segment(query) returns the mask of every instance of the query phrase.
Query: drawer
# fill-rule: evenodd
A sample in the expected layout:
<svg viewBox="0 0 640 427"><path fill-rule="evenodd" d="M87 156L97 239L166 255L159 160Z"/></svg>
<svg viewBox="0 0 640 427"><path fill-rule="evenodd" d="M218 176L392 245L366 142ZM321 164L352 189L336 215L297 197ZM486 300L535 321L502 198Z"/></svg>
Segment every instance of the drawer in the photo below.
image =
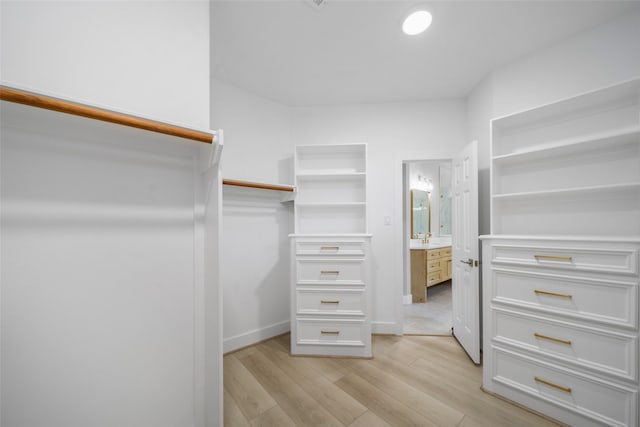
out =
<svg viewBox="0 0 640 427"><path fill-rule="evenodd" d="M298 314L303 315L330 314L329 315L352 315L364 316L364 310L366 305L364 289L342 289L338 290L326 289L304 288L296 288L296 309Z"/></svg>
<svg viewBox="0 0 640 427"><path fill-rule="evenodd" d="M441 271L437 271L435 272L429 272L427 276L427 286L440 282L442 279Z"/></svg>
<svg viewBox="0 0 640 427"><path fill-rule="evenodd" d="M427 268L429 272L430 272L442 269L441 268L441 261L439 260L430 260L429 262L428 260Z"/></svg>
<svg viewBox="0 0 640 427"><path fill-rule="evenodd" d="M494 340L508 343L532 351L538 352L596 370L633 380L637 379L637 337L621 334L615 334L608 331L586 328L571 324L500 309L495 309L493 319Z"/></svg>
<svg viewBox="0 0 640 427"><path fill-rule="evenodd" d="M441 249L441 256L444 257L451 257L452 251L451 247L449 247L447 248Z"/></svg>
<svg viewBox="0 0 640 427"><path fill-rule="evenodd" d="M637 257L637 251L631 250L591 249L563 247L527 246L504 245L495 244L493 248L491 261L495 264L506 264L580 271L591 271L609 273L638 274Z"/></svg>
<svg viewBox="0 0 640 427"><path fill-rule="evenodd" d="M329 284L333 283L338 284L356 284L363 285L365 277L365 266L364 259L304 259L300 258L296 260L297 268L297 282L300 284Z"/></svg>
<svg viewBox="0 0 640 427"><path fill-rule="evenodd" d="M298 345L319 345L342 346L364 346L367 339L367 329L364 321L356 320L347 320L333 319L329 320L317 319L305 319L297 318L297 336L296 341Z"/></svg>
<svg viewBox="0 0 640 427"><path fill-rule="evenodd" d="M529 395L565 408L597 421L606 425L635 425L635 416L637 392L634 390L582 376L570 370L555 367L543 362L511 352L494 347L494 358L493 362L494 374L493 381L513 388Z"/></svg>
<svg viewBox="0 0 640 427"><path fill-rule="evenodd" d="M298 241L296 243L296 255L319 255L323 256L340 255L359 255L364 256L364 241L358 241L341 242L331 241L322 242L314 241Z"/></svg>
<svg viewBox="0 0 640 427"><path fill-rule="evenodd" d="M523 306L540 311L582 319L633 328L637 328L637 300L638 284L633 282L574 277L527 272L494 268L492 272L493 278L490 291L492 300L503 304Z"/></svg>
<svg viewBox="0 0 640 427"><path fill-rule="evenodd" d="M427 259L431 260L432 259L436 259L441 257L441 250L439 249L434 249L432 250L427 250Z"/></svg>

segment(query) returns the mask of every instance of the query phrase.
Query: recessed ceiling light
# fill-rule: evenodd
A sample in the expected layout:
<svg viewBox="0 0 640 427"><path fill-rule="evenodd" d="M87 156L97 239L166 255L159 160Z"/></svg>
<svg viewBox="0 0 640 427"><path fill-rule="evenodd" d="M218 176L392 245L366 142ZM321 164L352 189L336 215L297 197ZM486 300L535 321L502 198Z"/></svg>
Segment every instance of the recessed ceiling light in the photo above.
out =
<svg viewBox="0 0 640 427"><path fill-rule="evenodd" d="M405 20L402 26L403 32L408 35L416 35L423 32L431 25L432 20L432 16L429 12L424 10L420 10L413 13L408 16Z"/></svg>

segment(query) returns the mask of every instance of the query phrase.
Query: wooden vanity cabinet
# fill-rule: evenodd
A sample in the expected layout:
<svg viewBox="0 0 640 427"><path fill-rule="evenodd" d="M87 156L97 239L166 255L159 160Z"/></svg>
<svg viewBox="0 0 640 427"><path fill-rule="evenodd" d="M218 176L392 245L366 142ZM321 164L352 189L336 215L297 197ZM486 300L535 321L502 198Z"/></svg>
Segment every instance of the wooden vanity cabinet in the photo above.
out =
<svg viewBox="0 0 640 427"><path fill-rule="evenodd" d="M451 265L451 247L445 247L434 249L411 249L411 290L413 303L426 302L427 288L445 281L451 279L452 270Z"/></svg>

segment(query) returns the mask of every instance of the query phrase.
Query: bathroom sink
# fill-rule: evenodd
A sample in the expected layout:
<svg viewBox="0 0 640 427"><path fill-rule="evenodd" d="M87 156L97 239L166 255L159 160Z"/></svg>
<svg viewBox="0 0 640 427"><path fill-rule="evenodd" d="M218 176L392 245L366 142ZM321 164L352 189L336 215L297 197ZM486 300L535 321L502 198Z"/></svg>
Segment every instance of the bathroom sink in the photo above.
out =
<svg viewBox="0 0 640 427"><path fill-rule="evenodd" d="M436 242L431 241L425 244L420 240L417 241L413 238L410 243L410 249L417 250L421 250L434 249L451 246L451 241L434 241Z"/></svg>

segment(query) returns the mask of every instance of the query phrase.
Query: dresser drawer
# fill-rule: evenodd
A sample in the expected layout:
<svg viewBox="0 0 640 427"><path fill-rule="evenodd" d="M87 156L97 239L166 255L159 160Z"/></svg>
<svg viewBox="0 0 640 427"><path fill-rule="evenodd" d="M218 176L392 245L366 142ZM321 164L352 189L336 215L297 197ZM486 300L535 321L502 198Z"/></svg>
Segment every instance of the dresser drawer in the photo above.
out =
<svg viewBox="0 0 640 427"><path fill-rule="evenodd" d="M440 251L441 257L447 258L445 257L450 257L452 253L452 251L451 247L449 247L441 249L441 253Z"/></svg>
<svg viewBox="0 0 640 427"><path fill-rule="evenodd" d="M302 284L306 283L309 284L329 284L333 283L338 284L364 284L365 272L365 265L362 259L297 259L296 261L297 283Z"/></svg>
<svg viewBox="0 0 640 427"><path fill-rule="evenodd" d="M506 343L532 351L544 354L586 367L632 380L637 379L637 340L635 336L613 333L606 331L582 327L577 325L500 309L494 309L493 322L494 340Z"/></svg>
<svg viewBox="0 0 640 427"><path fill-rule="evenodd" d="M589 278L572 277L494 268L492 271L493 279L489 281L492 301L510 305L524 306L540 311L578 318L589 321L597 321L614 325L637 328L637 298L638 286L637 282L627 281L604 280Z"/></svg>
<svg viewBox="0 0 640 427"><path fill-rule="evenodd" d="M441 281L441 271L436 271L434 272L430 272L427 276L427 286L432 285L430 284L435 284Z"/></svg>
<svg viewBox="0 0 640 427"><path fill-rule="evenodd" d="M607 425L635 425L635 414L637 398L637 391L609 383L602 382L578 374L572 371L556 367L519 354L494 347L493 369L494 375L492 380L532 396L565 408Z"/></svg>
<svg viewBox="0 0 640 427"><path fill-rule="evenodd" d="M365 294L364 289L342 289L338 290L326 289L304 288L297 287L296 292L296 301L297 305L296 310L299 315L314 315L318 314L339 315L355 315L364 316L365 300Z"/></svg>
<svg viewBox="0 0 640 427"><path fill-rule="evenodd" d="M439 249L433 249L431 250L427 250L427 258L428 260L437 259L441 257L441 250Z"/></svg>
<svg viewBox="0 0 640 427"><path fill-rule="evenodd" d="M608 273L629 274L638 275L637 261L638 253L632 250L592 249L564 247L528 246L507 245L495 244L490 258L493 264L506 264L540 268L548 268L581 271L590 271Z"/></svg>
<svg viewBox="0 0 640 427"><path fill-rule="evenodd" d="M347 320L333 319L329 320L317 319L309 319L297 318L297 332L296 343L299 345L320 345L343 346L364 346L367 333L366 326L364 321L354 320Z"/></svg>
<svg viewBox="0 0 640 427"><path fill-rule="evenodd" d="M442 268L441 265L441 261L439 260L429 260L427 266L428 271L434 271L439 270Z"/></svg>
<svg viewBox="0 0 640 427"><path fill-rule="evenodd" d="M323 256L340 255L350 255L355 256L359 255L364 256L364 242L360 241L321 241L301 241L297 240L295 245L297 255L319 255Z"/></svg>

